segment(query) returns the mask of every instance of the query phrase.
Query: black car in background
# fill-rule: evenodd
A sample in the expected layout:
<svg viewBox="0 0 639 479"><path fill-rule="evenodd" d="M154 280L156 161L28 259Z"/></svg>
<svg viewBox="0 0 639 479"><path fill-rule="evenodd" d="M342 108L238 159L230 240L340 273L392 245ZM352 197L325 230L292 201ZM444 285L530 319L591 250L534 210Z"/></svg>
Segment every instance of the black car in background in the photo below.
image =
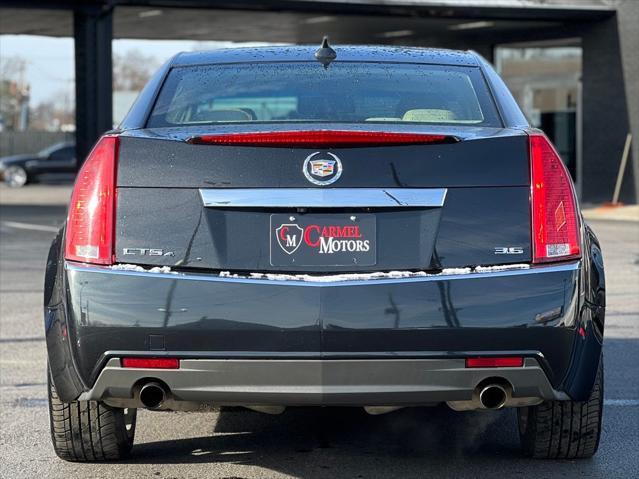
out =
<svg viewBox="0 0 639 479"><path fill-rule="evenodd" d="M500 78L486 61L473 52L388 47L305 47L255 48L179 54L150 80L119 129L101 137L76 178L67 221L50 248L45 280L44 315L49 364L49 402L54 449L61 458L77 462L122 459L132 449L137 409L198 410L203 404L241 406L276 414L291 406L349 406L380 415L401 408L445 403L459 411L516 407L523 452L538 458L580 458L592 456L598 448L603 404L604 269L599 242L582 218L569 174L546 135L531 128Z"/></svg>
<svg viewBox="0 0 639 479"><path fill-rule="evenodd" d="M35 154L28 154L9 156L0 158L0 177L9 187L21 187L28 183L51 181L71 181L75 176L77 166L75 144L68 142L59 142Z"/></svg>

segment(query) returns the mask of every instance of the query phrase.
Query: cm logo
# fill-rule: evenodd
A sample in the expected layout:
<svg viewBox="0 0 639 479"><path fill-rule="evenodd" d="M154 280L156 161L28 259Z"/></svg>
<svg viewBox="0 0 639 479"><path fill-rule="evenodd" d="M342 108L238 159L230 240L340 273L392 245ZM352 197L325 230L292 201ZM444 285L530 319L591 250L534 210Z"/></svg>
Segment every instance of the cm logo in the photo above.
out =
<svg viewBox="0 0 639 479"><path fill-rule="evenodd" d="M281 224L275 231L276 237L279 245L282 250L289 255L294 253L301 245L302 235L304 230L296 224Z"/></svg>

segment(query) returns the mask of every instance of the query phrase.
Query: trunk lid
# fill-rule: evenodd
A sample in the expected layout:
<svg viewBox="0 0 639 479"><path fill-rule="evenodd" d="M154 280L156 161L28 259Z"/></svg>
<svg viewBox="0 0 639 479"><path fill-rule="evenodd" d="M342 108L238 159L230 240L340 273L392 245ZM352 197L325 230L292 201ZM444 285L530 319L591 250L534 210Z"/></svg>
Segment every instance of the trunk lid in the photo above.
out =
<svg viewBox="0 0 639 479"><path fill-rule="evenodd" d="M204 145L186 143L190 137L211 133L210 127L164 128L129 131L121 135L117 183L116 262L153 266L166 266L217 271L319 273L406 270L439 270L445 268L529 262L531 258L530 239L530 179L527 135L521 130L480 127L431 127L424 129L370 124L365 131L424 133L452 136L460 141L439 144L372 146L333 148ZM336 157L341 167L340 178L325 187L309 181L309 158L327 158L316 165L319 176L324 168L333 169ZM215 133L260 131L260 125L216 126ZM308 124L306 129L335 129L335 125ZM347 127L339 126L339 130L364 131L363 125ZM291 130L291 124L268 129Z"/></svg>

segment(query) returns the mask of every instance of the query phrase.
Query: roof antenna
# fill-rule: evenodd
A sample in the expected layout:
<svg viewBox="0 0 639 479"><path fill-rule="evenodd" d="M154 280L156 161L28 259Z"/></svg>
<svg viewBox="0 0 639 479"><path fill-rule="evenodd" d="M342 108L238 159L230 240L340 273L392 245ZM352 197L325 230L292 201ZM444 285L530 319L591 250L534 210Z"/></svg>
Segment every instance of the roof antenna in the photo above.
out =
<svg viewBox="0 0 639 479"><path fill-rule="evenodd" d="M315 57L319 62L323 64L324 68L327 69L331 62L335 59L337 55L334 49L329 46L328 40L328 36L324 36L320 47L315 53Z"/></svg>

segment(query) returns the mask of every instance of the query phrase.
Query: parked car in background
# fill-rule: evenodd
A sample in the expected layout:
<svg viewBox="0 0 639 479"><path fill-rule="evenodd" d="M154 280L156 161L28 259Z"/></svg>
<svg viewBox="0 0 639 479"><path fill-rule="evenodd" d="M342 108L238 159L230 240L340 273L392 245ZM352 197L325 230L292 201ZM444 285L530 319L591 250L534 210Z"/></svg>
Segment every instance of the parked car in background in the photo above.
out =
<svg viewBox="0 0 639 479"><path fill-rule="evenodd" d="M21 187L28 183L71 180L75 177L77 164L75 145L70 142L59 142L35 154L26 154L9 156L0 158L0 176L9 187Z"/></svg>
<svg viewBox="0 0 639 479"><path fill-rule="evenodd" d="M53 445L59 457L72 461L117 460L132 449L137 409L198 410L203 405L237 405L276 414L291 406L358 406L375 415L402 408L446 403L457 411L516 408L523 453L534 458L590 458L598 448L603 407L604 268L598 239L582 219L571 178L551 142L541 131L531 128L509 91L490 65L474 52L388 47L308 47L280 47L185 53L172 58L150 81L119 128L102 136L77 175L66 225L53 242L48 258L44 291L44 316L49 365L49 401Z"/></svg>

